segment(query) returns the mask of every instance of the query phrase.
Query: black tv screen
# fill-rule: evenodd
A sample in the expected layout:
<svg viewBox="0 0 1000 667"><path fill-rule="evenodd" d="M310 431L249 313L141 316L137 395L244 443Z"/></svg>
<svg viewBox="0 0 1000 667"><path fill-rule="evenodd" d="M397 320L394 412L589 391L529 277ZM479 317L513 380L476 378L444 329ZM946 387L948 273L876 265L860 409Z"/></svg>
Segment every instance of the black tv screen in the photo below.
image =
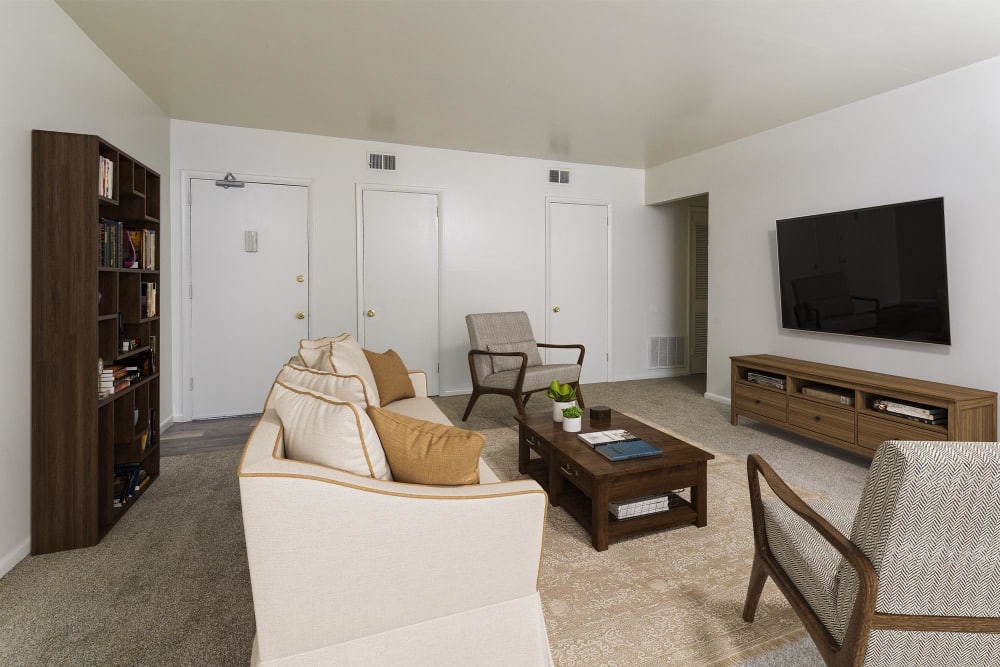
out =
<svg viewBox="0 0 1000 667"><path fill-rule="evenodd" d="M926 200L780 220L776 222L782 326L790 329L950 345L950 337L943 198Z"/></svg>

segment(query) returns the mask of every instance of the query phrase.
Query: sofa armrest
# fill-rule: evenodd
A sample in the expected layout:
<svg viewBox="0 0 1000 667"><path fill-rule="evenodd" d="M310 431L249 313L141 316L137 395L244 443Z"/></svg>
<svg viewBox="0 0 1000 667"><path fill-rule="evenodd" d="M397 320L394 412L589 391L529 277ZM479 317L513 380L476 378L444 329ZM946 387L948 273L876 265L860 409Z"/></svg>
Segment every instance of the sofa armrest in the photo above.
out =
<svg viewBox="0 0 1000 667"><path fill-rule="evenodd" d="M425 372L421 370L415 370L409 369L408 374L414 389L415 397L428 397L428 387L427 376Z"/></svg>
<svg viewBox="0 0 1000 667"><path fill-rule="evenodd" d="M266 661L536 594L548 497L530 480L459 487L436 487L372 480L319 466L274 458L269 451L280 444L281 432L268 411L250 440L240 470L241 500L261 660Z"/></svg>

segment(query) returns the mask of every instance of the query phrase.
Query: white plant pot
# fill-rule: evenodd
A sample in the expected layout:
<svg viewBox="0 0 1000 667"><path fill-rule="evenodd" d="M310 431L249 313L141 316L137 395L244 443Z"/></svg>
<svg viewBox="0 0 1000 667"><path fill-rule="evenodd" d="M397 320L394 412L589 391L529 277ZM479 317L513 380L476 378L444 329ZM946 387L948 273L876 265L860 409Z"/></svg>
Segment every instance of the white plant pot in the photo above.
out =
<svg viewBox="0 0 1000 667"><path fill-rule="evenodd" d="M564 418L562 412L563 408L567 408L578 405L576 400L564 402L554 401L553 399L553 419L557 422L562 422Z"/></svg>
<svg viewBox="0 0 1000 667"><path fill-rule="evenodd" d="M582 425L582 417L568 418L564 417L562 424L563 431L573 433L581 431Z"/></svg>

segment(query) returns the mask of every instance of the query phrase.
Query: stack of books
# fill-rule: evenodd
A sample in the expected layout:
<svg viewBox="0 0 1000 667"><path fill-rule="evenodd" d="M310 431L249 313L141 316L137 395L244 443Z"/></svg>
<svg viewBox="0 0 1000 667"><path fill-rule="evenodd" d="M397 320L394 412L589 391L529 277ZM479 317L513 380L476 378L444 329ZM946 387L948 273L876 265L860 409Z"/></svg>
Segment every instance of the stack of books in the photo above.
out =
<svg viewBox="0 0 1000 667"><path fill-rule="evenodd" d="M750 371L747 375L747 381L768 386L778 389L783 390L785 389L785 377L773 375L756 371Z"/></svg>
<svg viewBox="0 0 1000 667"><path fill-rule="evenodd" d="M99 195L113 200L114 196L113 177L114 165L113 161L103 156L99 156Z"/></svg>
<svg viewBox="0 0 1000 667"><path fill-rule="evenodd" d="M140 315L143 319L157 316L157 284L153 282L140 282Z"/></svg>
<svg viewBox="0 0 1000 667"><path fill-rule="evenodd" d="M942 425L947 423L947 409L919 404L906 403L880 397L875 397L872 402L872 408L877 411L930 425Z"/></svg>
<svg viewBox="0 0 1000 667"><path fill-rule="evenodd" d="M100 267L122 268L124 262L123 243L122 239L124 232L121 222L109 220L103 218L99 221L100 227L100 239L98 257Z"/></svg>
<svg viewBox="0 0 1000 667"><path fill-rule="evenodd" d="M114 466L114 507L123 507L133 495L145 488L151 480L148 474L139 464L119 464Z"/></svg>

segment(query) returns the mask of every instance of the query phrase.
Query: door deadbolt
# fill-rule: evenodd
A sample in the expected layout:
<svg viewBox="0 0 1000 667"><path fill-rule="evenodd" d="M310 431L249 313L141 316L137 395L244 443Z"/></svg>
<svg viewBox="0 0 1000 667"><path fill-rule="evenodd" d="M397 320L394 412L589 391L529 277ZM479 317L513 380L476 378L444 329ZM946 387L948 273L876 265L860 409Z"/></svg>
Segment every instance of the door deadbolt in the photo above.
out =
<svg viewBox="0 0 1000 667"><path fill-rule="evenodd" d="M301 275L301 274L296 277L296 281L300 283L304 282L306 280L305 279L304 275Z"/></svg>
<svg viewBox="0 0 1000 667"><path fill-rule="evenodd" d="M296 315L297 319L301 319L300 320L305 318L305 314L303 311L299 311Z"/></svg>
<svg viewBox="0 0 1000 667"><path fill-rule="evenodd" d="M552 309L553 312L556 313L560 312L560 307L558 306L554 306Z"/></svg>
<svg viewBox="0 0 1000 667"><path fill-rule="evenodd" d="M373 309L369 309L366 313L367 317L369 317L370 318L375 316L375 312Z"/></svg>

